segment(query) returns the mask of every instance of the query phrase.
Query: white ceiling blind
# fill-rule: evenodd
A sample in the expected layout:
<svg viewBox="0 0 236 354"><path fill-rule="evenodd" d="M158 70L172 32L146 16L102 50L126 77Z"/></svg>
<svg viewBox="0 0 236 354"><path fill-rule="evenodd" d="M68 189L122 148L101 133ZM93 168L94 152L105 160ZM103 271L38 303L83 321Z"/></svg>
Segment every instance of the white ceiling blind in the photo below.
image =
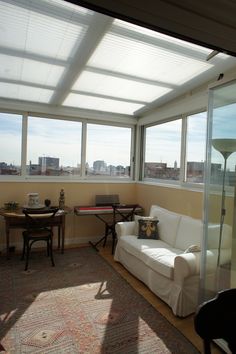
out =
<svg viewBox="0 0 236 354"><path fill-rule="evenodd" d="M209 61L206 60L212 50L185 41L94 12L62 0L0 0L0 22L1 26L0 47L0 99L17 100L47 104L50 109L66 106L68 111L75 112L75 108L92 111L107 112L116 115L124 114L139 118L144 113L216 77L222 72L236 66L236 59L222 54L216 56Z"/></svg>

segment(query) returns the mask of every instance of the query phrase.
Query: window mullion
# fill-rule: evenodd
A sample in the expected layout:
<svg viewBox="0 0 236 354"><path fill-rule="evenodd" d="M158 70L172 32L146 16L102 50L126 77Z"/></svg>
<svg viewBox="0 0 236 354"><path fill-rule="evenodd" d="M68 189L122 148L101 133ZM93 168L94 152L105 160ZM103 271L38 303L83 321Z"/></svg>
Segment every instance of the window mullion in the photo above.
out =
<svg viewBox="0 0 236 354"><path fill-rule="evenodd" d="M82 130L81 153L81 176L84 180L86 177L86 153L87 135L87 123L83 122L82 125Z"/></svg>
<svg viewBox="0 0 236 354"><path fill-rule="evenodd" d="M187 118L186 116L182 118L182 123L181 142L181 149L180 166L180 183L182 183L186 182L186 158L187 140Z"/></svg>
<svg viewBox="0 0 236 354"><path fill-rule="evenodd" d="M27 172L27 138L28 120L28 116L25 112L22 117L22 135L21 154L21 174L24 178L26 176Z"/></svg>

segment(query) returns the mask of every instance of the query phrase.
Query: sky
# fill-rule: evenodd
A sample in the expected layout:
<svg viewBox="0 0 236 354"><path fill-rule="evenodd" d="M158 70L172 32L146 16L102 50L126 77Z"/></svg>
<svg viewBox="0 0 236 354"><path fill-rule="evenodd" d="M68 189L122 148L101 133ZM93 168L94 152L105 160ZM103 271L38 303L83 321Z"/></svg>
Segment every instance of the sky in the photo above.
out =
<svg viewBox="0 0 236 354"><path fill-rule="evenodd" d="M60 165L76 167L81 161L81 139L82 123L80 122L29 117L28 122L27 162L31 162L37 165L39 156L60 157ZM87 161L91 167L95 160L104 160L107 164L130 166L131 129L127 128L114 127L95 124L87 124ZM21 146L21 116L0 113L0 161L16 164L20 164Z"/></svg>
<svg viewBox="0 0 236 354"><path fill-rule="evenodd" d="M60 157L60 165L76 167L81 161L81 137L82 123L80 122L29 117L28 124L28 132L27 163L31 162L37 164L39 156ZM130 160L131 130L127 128L107 126L96 124L87 124L87 161L91 167L94 160L104 160L107 164L129 166ZM181 120L176 120L165 124L148 127L146 133L146 162L167 162L168 167L173 167L176 160L178 168L180 164L181 128ZM20 165L21 153L21 121L22 119L20 115L0 113L0 162L4 162ZM188 119L187 161L204 161L205 157L206 115L206 111L192 116ZM236 138L236 104L231 104L226 106L214 109L214 120L212 138ZM212 162L223 164L223 156L217 151L212 148ZM234 153L228 158L227 165L228 169L234 170L236 163L236 153Z"/></svg>

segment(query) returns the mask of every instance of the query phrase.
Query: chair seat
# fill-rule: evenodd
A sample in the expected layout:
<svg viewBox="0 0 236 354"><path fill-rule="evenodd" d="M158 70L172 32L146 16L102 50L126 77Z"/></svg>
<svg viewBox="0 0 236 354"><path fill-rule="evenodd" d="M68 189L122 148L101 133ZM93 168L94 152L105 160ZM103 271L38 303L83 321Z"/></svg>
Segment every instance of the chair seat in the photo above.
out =
<svg viewBox="0 0 236 354"><path fill-rule="evenodd" d="M23 240L23 245L22 258L23 260L26 252L25 270L29 269L28 268L28 264L30 251L33 244L38 241L45 241L47 244L47 254L51 259L52 266L54 266L53 251L53 230L52 232L53 219L59 208L55 208L47 209L49 208L41 210L30 210L24 209L23 212L25 215L27 228L22 232Z"/></svg>
<svg viewBox="0 0 236 354"><path fill-rule="evenodd" d="M27 231L23 231L23 236L25 236L31 239L36 238L42 237L47 238L51 236L52 234L51 229L34 229Z"/></svg>

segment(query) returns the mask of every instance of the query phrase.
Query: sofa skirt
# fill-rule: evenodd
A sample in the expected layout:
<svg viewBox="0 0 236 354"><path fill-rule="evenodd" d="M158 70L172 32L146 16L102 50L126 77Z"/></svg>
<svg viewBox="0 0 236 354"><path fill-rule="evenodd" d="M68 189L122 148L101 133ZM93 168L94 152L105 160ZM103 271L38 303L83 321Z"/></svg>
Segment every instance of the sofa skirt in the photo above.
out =
<svg viewBox="0 0 236 354"><path fill-rule="evenodd" d="M175 316L185 317L195 312L198 304L199 280L199 276L193 276L189 278L185 279L184 284L179 284L168 278L158 273L149 267L142 261L136 257L127 252L124 248L119 247L119 243L118 243L115 254L115 260L119 262L131 273L137 278L147 285L150 290L162 300L170 306Z"/></svg>

